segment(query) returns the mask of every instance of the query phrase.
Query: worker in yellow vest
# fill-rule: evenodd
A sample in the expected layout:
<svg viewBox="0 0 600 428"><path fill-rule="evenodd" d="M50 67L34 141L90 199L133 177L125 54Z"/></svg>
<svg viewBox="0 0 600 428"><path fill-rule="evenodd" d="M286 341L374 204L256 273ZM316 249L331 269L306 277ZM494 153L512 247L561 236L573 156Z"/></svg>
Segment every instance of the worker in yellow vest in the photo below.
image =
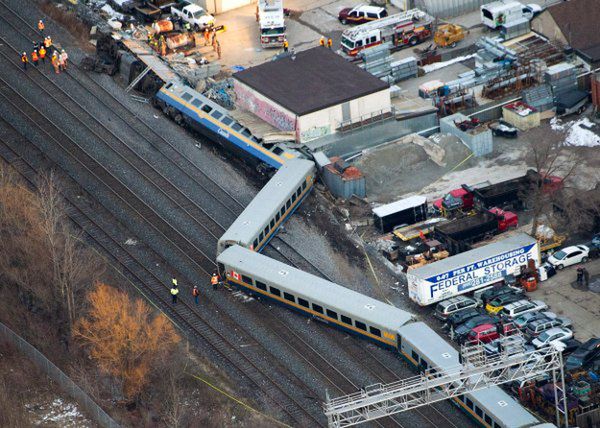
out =
<svg viewBox="0 0 600 428"><path fill-rule="evenodd" d="M172 280L172 285L170 291L172 298L172 304L176 304L177 303L179 291L177 281L174 277Z"/></svg>
<svg viewBox="0 0 600 428"><path fill-rule="evenodd" d="M319 41L319 45L323 47L325 46L325 38L322 36Z"/></svg>

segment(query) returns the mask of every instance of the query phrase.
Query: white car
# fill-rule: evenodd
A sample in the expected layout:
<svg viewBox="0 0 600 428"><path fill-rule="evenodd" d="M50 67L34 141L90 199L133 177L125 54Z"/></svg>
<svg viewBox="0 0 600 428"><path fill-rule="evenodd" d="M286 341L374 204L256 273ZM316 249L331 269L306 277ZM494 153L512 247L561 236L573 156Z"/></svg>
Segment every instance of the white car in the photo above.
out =
<svg viewBox="0 0 600 428"><path fill-rule="evenodd" d="M564 248L551 255L548 259L549 263L559 270L565 267L580 263L584 263L588 261L589 255L589 247L582 245L577 245Z"/></svg>
<svg viewBox="0 0 600 428"><path fill-rule="evenodd" d="M563 342L573 337L573 332L569 329L561 327L556 327L548 330L542 333L536 338L531 342L535 347L539 349L550 345L558 348L562 345L558 342Z"/></svg>

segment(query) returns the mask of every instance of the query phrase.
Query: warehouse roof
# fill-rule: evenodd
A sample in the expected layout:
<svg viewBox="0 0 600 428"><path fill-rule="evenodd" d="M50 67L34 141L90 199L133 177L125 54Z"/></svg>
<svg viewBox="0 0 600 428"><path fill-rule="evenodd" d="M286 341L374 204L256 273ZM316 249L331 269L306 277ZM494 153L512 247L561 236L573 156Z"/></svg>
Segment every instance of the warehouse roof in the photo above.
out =
<svg viewBox="0 0 600 428"><path fill-rule="evenodd" d="M595 61L600 59L600 32L595 30L600 19L600 10L597 0L576 0L572 1L564 2L551 6L547 9L567 41L573 48L589 56L594 56L591 59Z"/></svg>
<svg viewBox="0 0 600 428"><path fill-rule="evenodd" d="M300 116L386 89L389 85L356 65L347 61L332 50L320 46L303 51L235 73L233 77L285 108Z"/></svg>

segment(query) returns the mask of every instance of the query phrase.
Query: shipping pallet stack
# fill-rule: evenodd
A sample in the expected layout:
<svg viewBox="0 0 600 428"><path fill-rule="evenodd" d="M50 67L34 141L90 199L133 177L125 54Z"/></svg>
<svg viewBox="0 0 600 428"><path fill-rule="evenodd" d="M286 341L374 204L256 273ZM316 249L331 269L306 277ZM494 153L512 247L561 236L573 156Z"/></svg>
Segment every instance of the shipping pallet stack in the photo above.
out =
<svg viewBox="0 0 600 428"><path fill-rule="evenodd" d="M533 107L537 110L541 112L553 109L554 107L554 98L552 93L551 86L547 84L543 84L529 89L527 89L522 92L523 102L528 105Z"/></svg>
<svg viewBox="0 0 600 428"><path fill-rule="evenodd" d="M363 62L362 67L367 71L375 76L392 84L396 82L410 78L416 77L418 72L416 58L412 57L406 58L392 63L392 58L390 54L391 44L385 43L368 49L363 50L360 55Z"/></svg>
<svg viewBox="0 0 600 428"><path fill-rule="evenodd" d="M567 63L560 63L547 68L544 77L545 82L550 85L555 98L560 98L561 96L578 89L577 76L575 66Z"/></svg>

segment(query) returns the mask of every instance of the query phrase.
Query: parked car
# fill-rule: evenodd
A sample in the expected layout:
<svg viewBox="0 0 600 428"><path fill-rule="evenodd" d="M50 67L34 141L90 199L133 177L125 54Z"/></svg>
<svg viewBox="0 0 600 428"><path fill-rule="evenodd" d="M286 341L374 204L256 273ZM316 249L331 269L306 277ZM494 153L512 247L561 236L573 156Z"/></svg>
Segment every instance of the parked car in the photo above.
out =
<svg viewBox="0 0 600 428"><path fill-rule="evenodd" d="M570 355L567 359L564 367L568 370L572 370L576 369L583 368L592 361L600 356L600 338L592 338L585 342Z"/></svg>
<svg viewBox="0 0 600 428"><path fill-rule="evenodd" d="M576 245L567 247L560 250L551 255L548 259L548 263L549 263L559 270L565 267L580 263L584 263L588 261L589 255L589 247L582 245Z"/></svg>
<svg viewBox="0 0 600 428"><path fill-rule="evenodd" d="M450 334L451 338L459 341L459 342L463 340L470 331L475 327L482 324L491 323L497 322L497 319L488 315L480 315L470 319L462 324L458 325L457 327L450 330Z"/></svg>
<svg viewBox="0 0 600 428"><path fill-rule="evenodd" d="M548 308L546 304L542 301L538 300L530 301L526 299L522 299L505 305L498 313L502 316L512 319L526 313L539 312L544 310Z"/></svg>
<svg viewBox="0 0 600 428"><path fill-rule="evenodd" d="M563 356L570 354L580 347L582 343L578 340L574 339L570 339L568 340L560 343L565 346L562 349Z"/></svg>
<svg viewBox="0 0 600 428"><path fill-rule="evenodd" d="M509 343L510 348L506 349L506 352L510 355L518 354L522 352L527 352L535 350L535 349L532 345L528 344L525 338L521 336L514 336ZM502 342L499 338L484 345L484 350L487 356L492 356L502 351L501 347L508 345Z"/></svg>
<svg viewBox="0 0 600 428"><path fill-rule="evenodd" d="M504 307L506 305L523 299L523 295L514 293L510 293L508 294L504 294L495 298L486 304L485 308L487 312L491 314L495 314L501 311Z"/></svg>
<svg viewBox="0 0 600 428"><path fill-rule="evenodd" d="M434 316L441 320L445 320L451 315L462 310L470 308L474 308L478 306L478 302L473 299L465 296L458 296L443 301L438 303L435 310Z"/></svg>
<svg viewBox="0 0 600 428"><path fill-rule="evenodd" d="M510 294L523 294L523 288L512 287L507 285L498 286L492 287L481 293L480 297L483 307L492 300L503 295Z"/></svg>
<svg viewBox="0 0 600 428"><path fill-rule="evenodd" d="M556 315L550 312L543 312L539 313L535 312L530 312L523 314L514 319L514 322L517 328L521 329L525 329L530 322L541 319L551 319L556 318Z"/></svg>
<svg viewBox="0 0 600 428"><path fill-rule="evenodd" d="M383 18L389 15L384 7L380 7L365 5L359 5L353 8L345 8L340 11L338 15L338 19L343 25L350 24L361 24Z"/></svg>
<svg viewBox="0 0 600 428"><path fill-rule="evenodd" d="M496 320L496 322L483 324L476 326L467 334L466 341L473 344L478 342L487 343L499 339L501 335L510 335L515 333L516 331L512 323L506 323Z"/></svg>
<svg viewBox="0 0 600 428"><path fill-rule="evenodd" d="M569 329L561 327L556 327L542 333L536 338L531 342L537 349L550 345L555 346L559 345L558 342L564 342L569 339L573 338L573 332Z"/></svg>
<svg viewBox="0 0 600 428"><path fill-rule="evenodd" d="M492 130L492 135L507 138L516 138L518 133L517 128L507 122L503 120L499 120L491 123L487 126Z"/></svg>
<svg viewBox="0 0 600 428"><path fill-rule="evenodd" d="M528 323L525 332L529 337L534 338L538 336L543 332L555 327L563 327L567 328L572 325L572 321L567 318L557 318L551 319L545 318L541 318Z"/></svg>
<svg viewBox="0 0 600 428"><path fill-rule="evenodd" d="M478 309L474 308L470 308L463 310L459 311L451 315L447 318L446 322L443 327L445 329L450 329L455 328L460 325L472 318L478 316L482 315L482 311Z"/></svg>

